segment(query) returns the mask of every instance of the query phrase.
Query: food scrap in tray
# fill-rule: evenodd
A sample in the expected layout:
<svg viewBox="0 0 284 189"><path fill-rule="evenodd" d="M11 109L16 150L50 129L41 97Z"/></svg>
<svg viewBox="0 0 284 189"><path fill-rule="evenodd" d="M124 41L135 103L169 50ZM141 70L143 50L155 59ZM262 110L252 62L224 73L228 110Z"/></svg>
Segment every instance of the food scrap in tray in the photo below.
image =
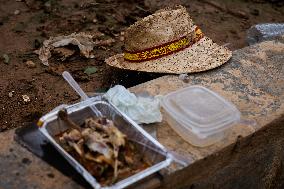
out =
<svg viewBox="0 0 284 189"><path fill-rule="evenodd" d="M65 110L60 110L58 114L59 119L69 126L70 128L56 136L57 141L65 150L68 153L72 156L92 174L100 184L104 186L112 184L117 181L124 179L141 171L150 166L150 163L146 161L142 154L137 151L136 144L132 141L116 127L112 121L103 117L92 117L85 119L84 125L78 125L68 118L68 115Z"/></svg>

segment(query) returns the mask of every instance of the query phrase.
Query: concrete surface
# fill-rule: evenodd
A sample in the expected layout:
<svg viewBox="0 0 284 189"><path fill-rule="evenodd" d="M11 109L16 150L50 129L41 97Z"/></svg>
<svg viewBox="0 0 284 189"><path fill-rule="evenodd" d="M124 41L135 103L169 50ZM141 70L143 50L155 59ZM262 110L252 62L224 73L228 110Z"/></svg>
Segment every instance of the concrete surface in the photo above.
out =
<svg viewBox="0 0 284 189"><path fill-rule="evenodd" d="M38 158L14 141L14 130L11 130L1 134L0 139L1 143L0 152L0 188L3 189L48 189L53 188L76 189L81 187L58 171L54 168L50 166L42 160Z"/></svg>

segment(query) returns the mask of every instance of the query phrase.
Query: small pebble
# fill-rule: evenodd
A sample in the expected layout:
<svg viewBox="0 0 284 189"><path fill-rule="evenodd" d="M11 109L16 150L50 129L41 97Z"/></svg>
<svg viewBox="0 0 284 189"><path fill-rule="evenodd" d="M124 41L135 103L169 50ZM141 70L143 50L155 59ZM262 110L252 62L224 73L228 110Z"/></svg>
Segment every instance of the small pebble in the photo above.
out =
<svg viewBox="0 0 284 189"><path fill-rule="evenodd" d="M35 68L36 66L36 65L33 61L29 60L25 62L27 63L26 64L28 68Z"/></svg>
<svg viewBox="0 0 284 189"><path fill-rule="evenodd" d="M30 102L30 99L28 95L22 95L23 101L26 102Z"/></svg>
<svg viewBox="0 0 284 189"><path fill-rule="evenodd" d="M8 54L3 54L2 56L4 60L5 65L6 64L9 64L10 60L10 59Z"/></svg>
<svg viewBox="0 0 284 189"><path fill-rule="evenodd" d="M16 91L12 91L8 93L8 95L11 99L13 97L13 93Z"/></svg>
<svg viewBox="0 0 284 189"><path fill-rule="evenodd" d="M14 13L15 15L19 15L20 14L20 10L15 10Z"/></svg>
<svg viewBox="0 0 284 189"><path fill-rule="evenodd" d="M23 158L22 161L23 164L25 164L29 165L32 161L31 160L27 158Z"/></svg>

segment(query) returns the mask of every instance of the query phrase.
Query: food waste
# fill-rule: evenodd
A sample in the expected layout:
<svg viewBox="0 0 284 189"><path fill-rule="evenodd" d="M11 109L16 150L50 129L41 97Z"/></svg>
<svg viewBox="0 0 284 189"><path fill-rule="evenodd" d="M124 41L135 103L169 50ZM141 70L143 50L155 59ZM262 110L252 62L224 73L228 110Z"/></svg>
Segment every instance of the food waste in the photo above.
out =
<svg viewBox="0 0 284 189"><path fill-rule="evenodd" d="M56 139L61 146L93 175L99 183L103 186L109 185L135 174L145 169L151 165L137 150L137 145L135 142L128 139L126 135L121 132L114 124L112 121L103 117L90 117L86 119L82 125L78 125L69 118L66 110L60 110L58 114L59 119L70 128L65 131L57 135L56 134Z"/></svg>

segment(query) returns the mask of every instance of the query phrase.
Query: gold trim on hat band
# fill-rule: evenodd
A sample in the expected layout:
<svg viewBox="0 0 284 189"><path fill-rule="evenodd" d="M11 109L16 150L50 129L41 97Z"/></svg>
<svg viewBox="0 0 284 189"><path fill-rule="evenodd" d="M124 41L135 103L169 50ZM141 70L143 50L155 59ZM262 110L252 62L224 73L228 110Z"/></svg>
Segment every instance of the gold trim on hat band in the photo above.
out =
<svg viewBox="0 0 284 189"><path fill-rule="evenodd" d="M179 51L189 47L198 42L202 37L203 39L204 35L199 27L196 27L194 32L194 36L193 37L189 36L184 36L177 40L161 45L152 48L146 49L141 51L131 52L128 51L124 52L124 58L126 61L133 62L141 62L156 59Z"/></svg>

